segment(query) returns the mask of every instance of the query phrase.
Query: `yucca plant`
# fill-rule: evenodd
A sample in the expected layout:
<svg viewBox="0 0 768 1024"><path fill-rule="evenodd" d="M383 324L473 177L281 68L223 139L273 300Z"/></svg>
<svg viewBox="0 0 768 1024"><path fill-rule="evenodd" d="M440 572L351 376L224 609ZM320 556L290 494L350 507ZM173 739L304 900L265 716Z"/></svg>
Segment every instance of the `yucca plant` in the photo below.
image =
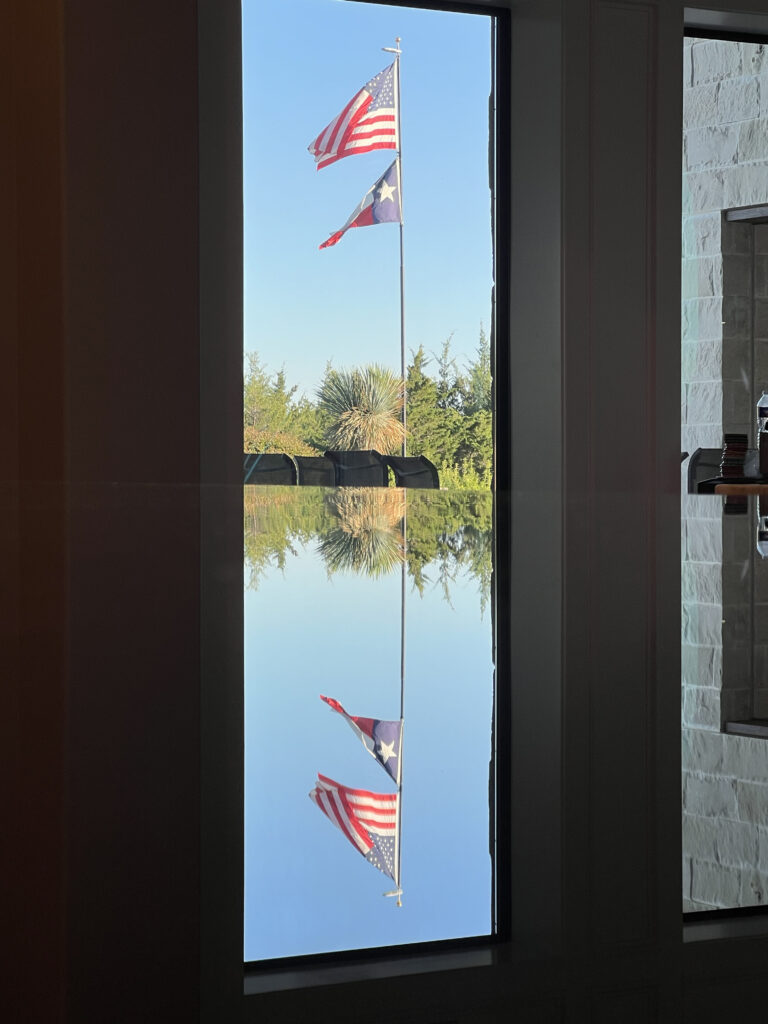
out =
<svg viewBox="0 0 768 1024"><path fill-rule="evenodd" d="M330 448L340 450L361 450L374 449L385 454L392 454L398 451L404 438L404 429L400 418L403 404L403 381L389 370L379 365L371 365L360 368L329 370L317 393L320 407L332 418L325 437Z"/></svg>

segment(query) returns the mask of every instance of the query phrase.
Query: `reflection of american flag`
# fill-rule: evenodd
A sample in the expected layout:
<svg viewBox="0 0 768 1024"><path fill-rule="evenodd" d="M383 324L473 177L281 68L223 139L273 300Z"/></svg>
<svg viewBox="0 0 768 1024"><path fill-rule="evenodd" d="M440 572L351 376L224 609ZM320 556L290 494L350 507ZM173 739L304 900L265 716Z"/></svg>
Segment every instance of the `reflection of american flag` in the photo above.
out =
<svg viewBox="0 0 768 1024"><path fill-rule="evenodd" d="M397 149L395 117L394 82L394 63L378 74L363 87L308 147L315 158L318 170L346 156L364 153L377 149Z"/></svg>
<svg viewBox="0 0 768 1024"><path fill-rule="evenodd" d="M398 795L372 792L348 788L318 773L318 783L309 795L316 804L370 863L397 882L395 857Z"/></svg>

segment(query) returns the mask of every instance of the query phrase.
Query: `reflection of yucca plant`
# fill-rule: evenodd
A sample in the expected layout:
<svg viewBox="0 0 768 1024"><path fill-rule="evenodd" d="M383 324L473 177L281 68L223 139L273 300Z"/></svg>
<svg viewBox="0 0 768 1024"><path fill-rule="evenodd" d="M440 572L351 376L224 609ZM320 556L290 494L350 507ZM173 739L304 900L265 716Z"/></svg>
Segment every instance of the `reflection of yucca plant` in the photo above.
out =
<svg viewBox="0 0 768 1024"><path fill-rule="evenodd" d="M386 454L394 454L402 443L404 431L400 417L403 403L403 385L401 380L386 368L376 365L348 370L329 370L317 393L320 405L332 418L326 436L329 447L333 449L361 450L374 449Z"/></svg>
<svg viewBox="0 0 768 1024"><path fill-rule="evenodd" d="M320 541L319 548L330 572L350 570L376 577L385 575L403 560L402 536L399 526L405 512L405 497L402 489L343 488L333 493L328 500L330 511L339 519L339 526L329 531Z"/></svg>

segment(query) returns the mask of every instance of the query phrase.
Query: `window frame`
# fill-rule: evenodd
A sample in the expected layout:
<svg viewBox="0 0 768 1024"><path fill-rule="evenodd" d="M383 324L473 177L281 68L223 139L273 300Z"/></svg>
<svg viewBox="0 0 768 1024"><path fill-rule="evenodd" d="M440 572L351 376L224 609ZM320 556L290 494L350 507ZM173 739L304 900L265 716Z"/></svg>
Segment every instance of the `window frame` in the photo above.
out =
<svg viewBox="0 0 768 1024"><path fill-rule="evenodd" d="M437 968L449 970L492 965L497 944L506 941L510 932L508 893L498 879L508 877L508 870L499 870L499 858L506 868L508 848L494 851L491 876L492 928L490 935L438 941L245 962L244 994L248 995L348 981L431 972ZM497 248L498 237L510 237L509 208L505 200L508 190L498 184L510 182L508 130L498 140L498 122L509 118L509 90L499 91L498 82L510 82L510 12L504 6L434 0L407 0L397 6L448 13L476 14L491 21L488 167L491 190L491 222L495 281L507 279L509 271L508 250ZM497 634L496 623L509 612L508 573L498 571L508 558L508 541L497 525L504 514L496 500L494 510L494 591L493 643L496 654L491 789L497 820L491 822L495 846L498 833L508 834L508 790L503 780L508 777L510 710L508 688L497 684L508 662L507 636ZM497 389L495 381L507 379L509 371L507 346L498 346L495 339L509 335L509 291L494 284L491 335L493 373L494 443L494 479L496 495L509 489L509 460L508 443L511 412L507 389ZM387 0L356 0L385 6Z"/></svg>
<svg viewBox="0 0 768 1024"><path fill-rule="evenodd" d="M494 629L497 658L495 711L497 836L503 836L494 860L497 933L477 938L320 955L255 965L242 963L243 883L232 878L231 863L243 863L242 649L241 552L222 536L220 521L242 515L242 489L237 490L236 470L227 446L239 448L242 417L242 394L234 401L231 356L228 381L214 367L221 349L221 321L227 325L227 350L242 349L242 287L231 282L242 281L242 168L240 30L233 3L222 18L220 4L204 0L199 4L200 179L201 358L210 399L201 408L202 483L215 485L200 509L203 550L201 621L212 626L202 645L202 936L201 949L202 991L221 989L224 978L232 1000L236 976L250 1012L256 1012L260 995L378 977L396 977L493 965L510 938L509 862L510 692L498 679L508 679L509 643L507 631ZM509 195L510 161L511 3L411 2L401 6L479 14L495 19L495 81L503 84L496 91L498 133L491 168L496 184L493 222L495 274L495 339L509 337L509 243L511 228ZM509 378L508 346L495 342L495 475L498 494L495 511L497 615L509 614L508 572L498 568L509 564L509 520L511 409L508 389L497 384ZM221 563L227 563L229 586L221 586ZM221 674L218 657L226 647L226 674ZM226 629L222 624L223 608L229 608ZM227 408L226 424L220 420L219 409ZM230 405L220 401L227 386ZM239 964L235 966L235 934Z"/></svg>

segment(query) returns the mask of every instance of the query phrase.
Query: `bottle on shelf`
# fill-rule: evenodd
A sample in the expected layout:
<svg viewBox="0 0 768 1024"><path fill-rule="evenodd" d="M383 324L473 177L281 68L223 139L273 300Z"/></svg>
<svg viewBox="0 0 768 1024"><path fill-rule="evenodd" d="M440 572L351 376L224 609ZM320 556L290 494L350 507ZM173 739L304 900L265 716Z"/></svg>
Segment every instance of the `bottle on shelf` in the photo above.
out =
<svg viewBox="0 0 768 1024"><path fill-rule="evenodd" d="M762 393L757 403L756 413L757 421L757 442L759 471L761 476L768 476L768 385L763 385Z"/></svg>
<svg viewBox="0 0 768 1024"><path fill-rule="evenodd" d="M762 393L757 403L756 413L757 417L757 445L759 448L760 433L768 430L768 385L764 384L762 388Z"/></svg>

